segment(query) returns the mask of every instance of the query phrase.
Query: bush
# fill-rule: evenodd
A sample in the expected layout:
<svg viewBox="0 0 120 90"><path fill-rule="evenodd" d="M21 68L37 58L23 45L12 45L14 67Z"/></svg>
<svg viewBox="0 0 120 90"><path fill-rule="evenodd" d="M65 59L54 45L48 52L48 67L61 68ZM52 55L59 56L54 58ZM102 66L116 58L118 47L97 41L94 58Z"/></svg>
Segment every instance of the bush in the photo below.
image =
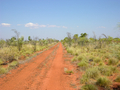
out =
<svg viewBox="0 0 120 90"><path fill-rule="evenodd" d="M111 83L111 81L105 77L101 77L97 80L96 84L102 87L109 87L109 86Z"/></svg>
<svg viewBox="0 0 120 90"><path fill-rule="evenodd" d="M120 75L116 77L118 78L115 79L115 82L120 82Z"/></svg>
<svg viewBox="0 0 120 90"><path fill-rule="evenodd" d="M73 62L77 60L77 57L73 57L71 61Z"/></svg>
<svg viewBox="0 0 120 90"><path fill-rule="evenodd" d="M101 61L101 58L97 57L94 59L94 63L95 62L97 63Z"/></svg>
<svg viewBox="0 0 120 90"><path fill-rule="evenodd" d="M81 90L98 90L96 86L92 84L88 84L83 86L82 85Z"/></svg>
<svg viewBox="0 0 120 90"><path fill-rule="evenodd" d="M113 66L109 66L109 67L111 71L111 72L116 73L118 71L117 68L118 67Z"/></svg>
<svg viewBox="0 0 120 90"><path fill-rule="evenodd" d="M12 61L14 62L10 63L9 67L14 67L19 65L18 61Z"/></svg>
<svg viewBox="0 0 120 90"><path fill-rule="evenodd" d="M0 66L3 62L2 59L0 59Z"/></svg>
<svg viewBox="0 0 120 90"><path fill-rule="evenodd" d="M71 69L70 71L68 70L64 72L67 74L73 74L73 71Z"/></svg>
<svg viewBox="0 0 120 90"><path fill-rule="evenodd" d="M78 63L78 66L82 68L83 69L84 69L88 68L89 64L86 62L82 60L82 61Z"/></svg>
<svg viewBox="0 0 120 90"><path fill-rule="evenodd" d="M116 65L119 61L118 60L114 58L110 58L108 61L108 64L111 65Z"/></svg>
<svg viewBox="0 0 120 90"><path fill-rule="evenodd" d="M0 74L4 74L8 72L8 70L6 68L0 67Z"/></svg>
<svg viewBox="0 0 120 90"><path fill-rule="evenodd" d="M67 49L67 52L71 54L73 54L73 51L69 49Z"/></svg>
<svg viewBox="0 0 120 90"><path fill-rule="evenodd" d="M110 56L107 52L103 57L107 59L111 58L110 57Z"/></svg>
<svg viewBox="0 0 120 90"><path fill-rule="evenodd" d="M80 83L83 84L88 83L89 82L89 78L84 75L83 75L81 79L80 78Z"/></svg>
<svg viewBox="0 0 120 90"><path fill-rule="evenodd" d="M102 75L110 76L114 73L111 71L111 68L107 66L99 66L98 69Z"/></svg>
<svg viewBox="0 0 120 90"><path fill-rule="evenodd" d="M98 78L100 73L99 72L97 68L95 67L93 68L91 68L87 69L84 75L89 78L93 78L94 79Z"/></svg>
<svg viewBox="0 0 120 90"><path fill-rule="evenodd" d="M104 62L100 62L99 65L100 66L104 66L105 65Z"/></svg>
<svg viewBox="0 0 120 90"><path fill-rule="evenodd" d="M78 61L80 61L84 58L82 57L84 56L80 55L77 57Z"/></svg>
<svg viewBox="0 0 120 90"><path fill-rule="evenodd" d="M95 57L91 55L90 54L89 59L92 59L92 61Z"/></svg>

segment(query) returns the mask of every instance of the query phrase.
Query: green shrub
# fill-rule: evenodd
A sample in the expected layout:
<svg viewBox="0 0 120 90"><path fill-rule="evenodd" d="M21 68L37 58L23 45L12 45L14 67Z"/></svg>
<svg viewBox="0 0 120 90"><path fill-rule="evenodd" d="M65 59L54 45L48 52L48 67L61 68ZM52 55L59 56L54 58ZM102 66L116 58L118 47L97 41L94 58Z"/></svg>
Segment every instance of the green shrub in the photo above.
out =
<svg viewBox="0 0 120 90"><path fill-rule="evenodd" d="M77 52L75 52L74 55L77 56L80 54Z"/></svg>
<svg viewBox="0 0 120 90"><path fill-rule="evenodd" d="M110 54L106 53L103 57L107 59L111 58L110 57Z"/></svg>
<svg viewBox="0 0 120 90"><path fill-rule="evenodd" d="M82 61L78 63L78 66L82 68L83 69L84 69L88 68L89 64L86 62L82 60Z"/></svg>
<svg viewBox="0 0 120 90"><path fill-rule="evenodd" d="M71 69L70 71L68 70L64 72L67 74L73 74L73 71Z"/></svg>
<svg viewBox="0 0 120 90"><path fill-rule="evenodd" d="M0 59L0 66L3 62L2 59Z"/></svg>
<svg viewBox="0 0 120 90"><path fill-rule="evenodd" d="M73 54L73 51L69 49L67 49L67 52L71 54Z"/></svg>
<svg viewBox="0 0 120 90"><path fill-rule="evenodd" d="M78 61L81 61L84 57L81 55L80 55L77 57Z"/></svg>
<svg viewBox="0 0 120 90"><path fill-rule="evenodd" d="M101 61L101 58L97 57L94 59L94 63L95 62L97 63Z"/></svg>
<svg viewBox="0 0 120 90"><path fill-rule="evenodd" d="M107 66L99 66L98 69L102 75L110 76L114 73L111 71L111 68Z"/></svg>
<svg viewBox="0 0 120 90"><path fill-rule="evenodd" d="M108 60L108 64L111 65L116 65L119 61L115 58L111 58Z"/></svg>
<svg viewBox="0 0 120 90"><path fill-rule="evenodd" d="M85 77L91 78L95 79L98 78L100 73L99 72L97 68L95 67L87 69L84 75L85 75Z"/></svg>
<svg viewBox="0 0 120 90"><path fill-rule="evenodd" d="M90 54L89 59L93 59L92 60L96 57L91 55Z"/></svg>
<svg viewBox="0 0 120 90"><path fill-rule="evenodd" d="M83 75L81 79L80 78L80 83L83 84L88 83L89 82L89 78L84 75Z"/></svg>
<svg viewBox="0 0 120 90"><path fill-rule="evenodd" d="M73 57L71 61L73 62L77 60L77 57Z"/></svg>
<svg viewBox="0 0 120 90"><path fill-rule="evenodd" d="M118 67L113 66L109 66L109 67L111 71L111 72L116 73L118 71L117 68Z"/></svg>
<svg viewBox="0 0 120 90"><path fill-rule="evenodd" d="M92 84L88 84L83 86L82 85L81 90L98 90L96 86Z"/></svg>
<svg viewBox="0 0 120 90"><path fill-rule="evenodd" d="M97 80L96 84L102 87L109 87L109 86L111 83L111 81L105 77L101 77Z"/></svg>
<svg viewBox="0 0 120 90"><path fill-rule="evenodd" d="M19 65L19 62L17 61L12 61L14 62L10 63L9 67L14 67Z"/></svg>
<svg viewBox="0 0 120 90"><path fill-rule="evenodd" d="M120 75L116 77L118 78L115 79L115 82L120 82Z"/></svg>
<svg viewBox="0 0 120 90"><path fill-rule="evenodd" d="M119 60L120 60L120 51L118 54L117 53L115 57Z"/></svg>
<svg viewBox="0 0 120 90"><path fill-rule="evenodd" d="M0 67L0 74L4 74L8 72L8 70L6 68Z"/></svg>
<svg viewBox="0 0 120 90"><path fill-rule="evenodd" d="M104 62L100 62L99 65L100 66L104 66L106 64Z"/></svg>

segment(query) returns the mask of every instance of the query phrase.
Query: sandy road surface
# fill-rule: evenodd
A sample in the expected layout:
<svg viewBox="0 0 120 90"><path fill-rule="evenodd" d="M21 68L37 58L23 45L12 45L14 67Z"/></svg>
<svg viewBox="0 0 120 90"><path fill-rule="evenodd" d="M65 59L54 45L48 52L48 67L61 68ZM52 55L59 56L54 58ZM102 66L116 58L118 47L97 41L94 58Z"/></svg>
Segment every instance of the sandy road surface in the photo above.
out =
<svg viewBox="0 0 120 90"><path fill-rule="evenodd" d="M39 55L29 62L24 64L22 64L17 68L11 71L11 73L7 74L5 77L1 78L0 79L0 90L73 90L66 85L66 81L67 81L63 73L64 73L64 67L63 50L62 45L63 44L59 43L58 44L46 51L45 51Z"/></svg>

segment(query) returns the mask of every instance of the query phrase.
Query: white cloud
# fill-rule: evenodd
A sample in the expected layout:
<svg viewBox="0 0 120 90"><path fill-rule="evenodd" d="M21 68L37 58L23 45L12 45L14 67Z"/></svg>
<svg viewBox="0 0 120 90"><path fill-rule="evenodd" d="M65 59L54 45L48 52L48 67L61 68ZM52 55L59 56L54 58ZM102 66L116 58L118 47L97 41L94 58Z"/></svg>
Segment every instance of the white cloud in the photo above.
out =
<svg viewBox="0 0 120 90"><path fill-rule="evenodd" d="M67 27L64 26L62 27L67 29Z"/></svg>
<svg viewBox="0 0 120 90"><path fill-rule="evenodd" d="M78 25L77 27L79 27Z"/></svg>
<svg viewBox="0 0 120 90"><path fill-rule="evenodd" d="M41 27L55 27L60 28L60 27L64 28L68 28L64 26L50 25L48 24L46 25L39 25L37 22L36 24L29 22L30 23L26 23L25 26L25 27L29 27L31 29L35 29ZM18 25L19 27L19 24ZM21 25L21 24L20 23L20 25Z"/></svg>
<svg viewBox="0 0 120 90"><path fill-rule="evenodd" d="M105 28L107 27L101 26L97 27L100 28Z"/></svg>
<svg viewBox="0 0 120 90"><path fill-rule="evenodd" d="M12 24L5 23L1 23L2 26L6 27L10 27L11 25Z"/></svg>
<svg viewBox="0 0 120 90"><path fill-rule="evenodd" d="M39 27L46 27L46 25L39 25Z"/></svg>
<svg viewBox="0 0 120 90"><path fill-rule="evenodd" d="M48 27L58 27L59 28L61 26L52 25L48 25Z"/></svg>
<svg viewBox="0 0 120 90"><path fill-rule="evenodd" d="M46 25L40 25L36 23L36 24L30 22L30 23L25 24L25 27L29 27L31 29L35 29L41 27L46 27Z"/></svg>

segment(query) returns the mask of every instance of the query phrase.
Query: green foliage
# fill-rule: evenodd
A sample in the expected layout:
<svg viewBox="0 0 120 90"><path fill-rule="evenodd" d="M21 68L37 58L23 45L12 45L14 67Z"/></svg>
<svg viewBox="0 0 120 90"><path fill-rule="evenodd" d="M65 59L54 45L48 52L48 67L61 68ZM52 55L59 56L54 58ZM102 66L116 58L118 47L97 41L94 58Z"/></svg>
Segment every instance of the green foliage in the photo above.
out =
<svg viewBox="0 0 120 90"><path fill-rule="evenodd" d="M82 55L80 55L77 57L78 61L80 61L85 57Z"/></svg>
<svg viewBox="0 0 120 90"><path fill-rule="evenodd" d="M9 67L14 67L19 65L19 62L17 61L12 61L14 62L10 63Z"/></svg>
<svg viewBox="0 0 120 90"><path fill-rule="evenodd" d="M102 87L109 87L111 83L111 81L105 77L101 77L97 80L96 84Z"/></svg>
<svg viewBox="0 0 120 90"><path fill-rule="evenodd" d="M116 65L119 61L115 58L111 58L108 60L108 64L111 65Z"/></svg>
<svg viewBox="0 0 120 90"><path fill-rule="evenodd" d="M100 62L99 65L100 66L104 66L106 64L104 62Z"/></svg>
<svg viewBox="0 0 120 90"><path fill-rule="evenodd" d="M31 41L32 41L31 37L29 36L28 35L28 40Z"/></svg>
<svg viewBox="0 0 120 90"><path fill-rule="evenodd" d="M97 68L95 67L87 69L84 75L85 77L89 78L93 78L94 79L98 78L100 73L99 72Z"/></svg>
<svg viewBox="0 0 120 90"><path fill-rule="evenodd" d="M8 72L8 70L6 68L0 67L0 74L4 74Z"/></svg>
<svg viewBox="0 0 120 90"><path fill-rule="evenodd" d="M82 85L81 90L98 90L96 86L92 84L87 84L83 86Z"/></svg>
<svg viewBox="0 0 120 90"><path fill-rule="evenodd" d="M77 60L77 57L73 57L71 61L73 62Z"/></svg>
<svg viewBox="0 0 120 90"><path fill-rule="evenodd" d="M20 38L18 38L17 44L19 52L21 50L23 43L24 38L23 36Z"/></svg>
<svg viewBox="0 0 120 90"><path fill-rule="evenodd" d="M0 65L4 62L2 61L4 60L0 59Z"/></svg>
<svg viewBox="0 0 120 90"><path fill-rule="evenodd" d="M110 57L110 54L106 53L106 55L105 53L103 57L107 59L111 58Z"/></svg>
<svg viewBox="0 0 120 90"><path fill-rule="evenodd" d="M84 75L83 75L81 79L80 78L80 83L83 84L87 83L91 80L89 78Z"/></svg>
<svg viewBox="0 0 120 90"><path fill-rule="evenodd" d="M5 40L1 39L0 42L0 48L3 48L5 44Z"/></svg>
<svg viewBox="0 0 120 90"><path fill-rule="evenodd" d="M67 74L73 74L73 71L71 69L70 71L68 70L64 72Z"/></svg>
<svg viewBox="0 0 120 90"><path fill-rule="evenodd" d="M120 82L120 75L118 76L117 77L114 81L116 82Z"/></svg>
<svg viewBox="0 0 120 90"><path fill-rule="evenodd" d="M110 66L99 66L98 69L102 75L110 76L114 73L118 71L117 70L116 67Z"/></svg>
<svg viewBox="0 0 120 90"><path fill-rule="evenodd" d="M94 62L98 63L99 61L100 63L101 59L100 57L96 57L94 60Z"/></svg>
<svg viewBox="0 0 120 90"><path fill-rule="evenodd" d="M87 37L88 34L86 33L81 33L81 34L80 38L85 37Z"/></svg>
<svg viewBox="0 0 120 90"><path fill-rule="evenodd" d="M77 64L81 69L85 69L88 68L89 64L86 62L82 60L82 61Z"/></svg>

